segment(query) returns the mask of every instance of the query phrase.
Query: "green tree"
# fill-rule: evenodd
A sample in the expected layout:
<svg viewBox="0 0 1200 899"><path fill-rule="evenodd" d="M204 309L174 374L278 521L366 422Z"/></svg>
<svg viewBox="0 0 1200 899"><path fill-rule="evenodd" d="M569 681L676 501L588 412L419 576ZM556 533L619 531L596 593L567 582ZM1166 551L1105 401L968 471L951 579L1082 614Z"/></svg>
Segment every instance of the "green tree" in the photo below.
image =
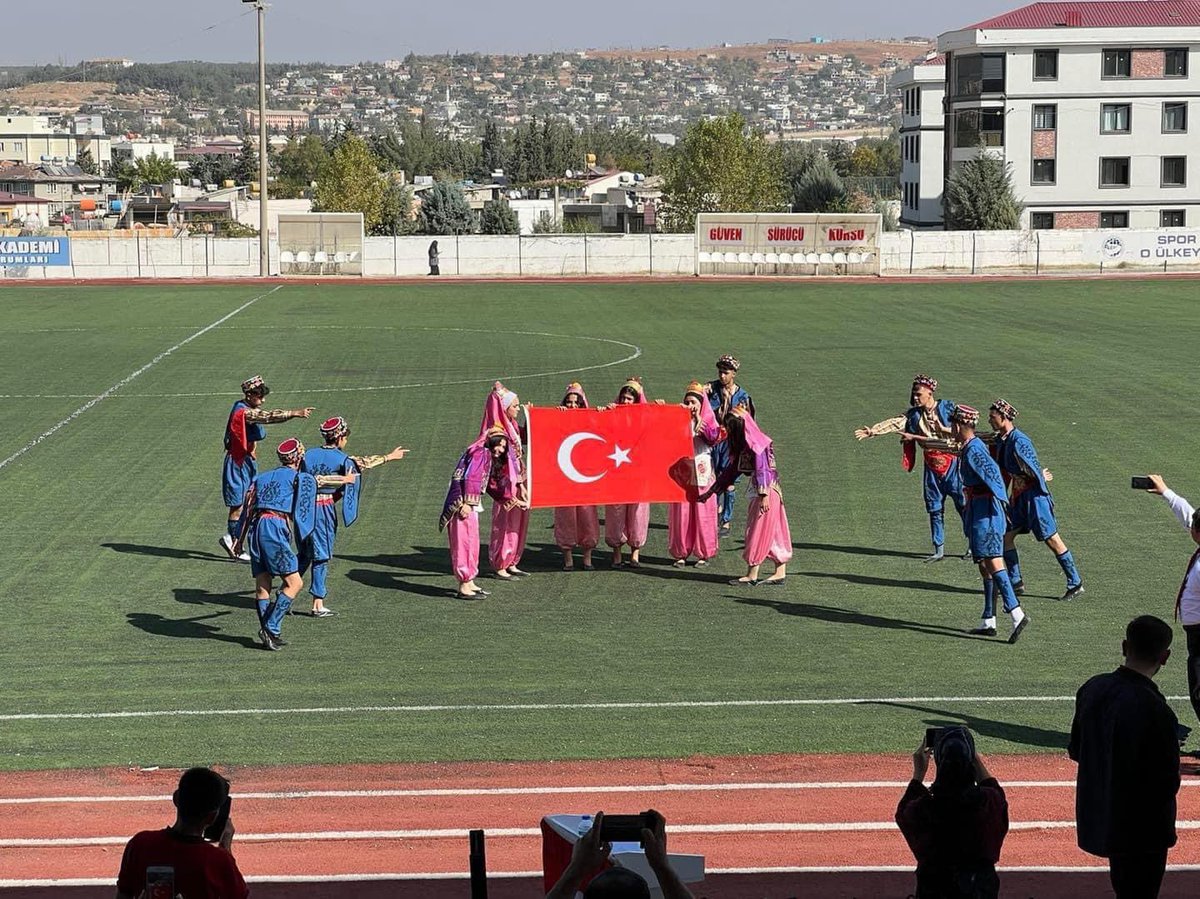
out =
<svg viewBox="0 0 1200 899"><path fill-rule="evenodd" d="M99 168L89 147L84 147L78 154L76 158L76 165L84 172L91 175L99 175Z"/></svg>
<svg viewBox="0 0 1200 899"><path fill-rule="evenodd" d="M825 156L817 156L793 185L792 206L794 212L807 213L820 213L841 211L846 207L847 193L844 184L830 161Z"/></svg>
<svg viewBox="0 0 1200 899"><path fill-rule="evenodd" d="M118 192L124 193L137 188L140 184L140 180L136 166L131 161L114 159L109 164L107 171L108 177L115 181Z"/></svg>
<svg viewBox="0 0 1200 899"><path fill-rule="evenodd" d="M475 216L462 191L457 185L449 182L439 181L422 194L422 201L419 219L422 233L437 235L451 235L472 233L475 229Z"/></svg>
<svg viewBox="0 0 1200 899"><path fill-rule="evenodd" d="M413 212L413 193L410 187L391 181L386 187L382 201L381 222L370 233L377 236L386 236L407 235L416 233L418 225L417 219Z"/></svg>
<svg viewBox="0 0 1200 899"><path fill-rule="evenodd" d="M700 121L690 126L667 163L663 186L667 230L684 231L693 229L696 215L702 212L758 212L775 211L787 206L781 155L776 148L767 143L761 131L746 134L745 121L738 113L726 117Z"/></svg>
<svg viewBox="0 0 1200 899"><path fill-rule="evenodd" d="M258 181L260 175L258 154L250 135L246 134L243 138L240 154L237 160L235 171L235 177L239 184L245 185Z"/></svg>
<svg viewBox="0 0 1200 899"><path fill-rule="evenodd" d="M273 194L282 198L294 198L302 196L312 189L312 184L318 181L330 157L320 137L315 134L309 134L298 140L291 140L284 149L277 154L278 172L276 183L272 189Z"/></svg>
<svg viewBox="0 0 1200 899"><path fill-rule="evenodd" d="M520 225L517 213L513 210L508 201L503 199L485 202L480 218L480 233L491 235L515 235L520 234Z"/></svg>
<svg viewBox="0 0 1200 899"><path fill-rule="evenodd" d="M481 175L486 178L493 172L504 168L505 163L504 156L504 145L498 127L494 121L490 119L485 125L481 148L482 148Z"/></svg>
<svg viewBox="0 0 1200 899"><path fill-rule="evenodd" d="M1000 159L985 152L981 149L980 156L961 163L953 168L946 184L944 199L945 218L947 230L1018 230L1020 223L1021 205L1015 194L1009 167Z"/></svg>
<svg viewBox="0 0 1200 899"><path fill-rule="evenodd" d="M379 172L375 158L364 140L357 135L349 135L333 152L328 163L322 170L314 195L314 209L327 212L361 212L364 217L364 229L369 232L379 227L383 220L385 194L387 187L384 177Z"/></svg>
<svg viewBox="0 0 1200 899"><path fill-rule="evenodd" d="M532 226L532 232L535 234L547 234L562 233L563 229L561 223L557 222L553 216L549 211L543 210L538 216Z"/></svg>
<svg viewBox="0 0 1200 899"><path fill-rule="evenodd" d="M170 184L181 174L174 161L166 157L160 157L153 151L151 154L138 160L134 166L137 179L141 184Z"/></svg>
<svg viewBox="0 0 1200 899"><path fill-rule="evenodd" d="M236 170L237 160L230 157L216 154L208 154L194 158L189 164L188 173L192 178L200 181L202 185L214 184L220 186L226 180L236 180Z"/></svg>

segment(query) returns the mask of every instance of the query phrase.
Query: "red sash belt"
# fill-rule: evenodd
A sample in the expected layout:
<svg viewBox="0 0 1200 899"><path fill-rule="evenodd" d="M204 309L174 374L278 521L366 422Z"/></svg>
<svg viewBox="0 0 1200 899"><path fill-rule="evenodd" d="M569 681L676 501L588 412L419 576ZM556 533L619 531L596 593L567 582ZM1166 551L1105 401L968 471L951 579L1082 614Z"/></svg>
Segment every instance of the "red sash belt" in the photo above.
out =
<svg viewBox="0 0 1200 899"><path fill-rule="evenodd" d="M994 497L994 493L987 487L964 487L964 495L968 500L978 498L987 498Z"/></svg>
<svg viewBox="0 0 1200 899"><path fill-rule="evenodd" d="M259 514L259 518L271 518L280 519L286 521L290 521L290 516L286 514L271 510L266 510Z"/></svg>
<svg viewBox="0 0 1200 899"><path fill-rule="evenodd" d="M318 494L316 501L317 505L330 505L334 503L337 498L331 494Z"/></svg>
<svg viewBox="0 0 1200 899"><path fill-rule="evenodd" d="M1014 477L1011 482L1011 495L1014 499L1035 485L1036 481L1021 477Z"/></svg>
<svg viewBox="0 0 1200 899"><path fill-rule="evenodd" d="M952 454L936 450L924 450L924 457L925 465L939 475L945 475L949 470L956 458L956 456Z"/></svg>

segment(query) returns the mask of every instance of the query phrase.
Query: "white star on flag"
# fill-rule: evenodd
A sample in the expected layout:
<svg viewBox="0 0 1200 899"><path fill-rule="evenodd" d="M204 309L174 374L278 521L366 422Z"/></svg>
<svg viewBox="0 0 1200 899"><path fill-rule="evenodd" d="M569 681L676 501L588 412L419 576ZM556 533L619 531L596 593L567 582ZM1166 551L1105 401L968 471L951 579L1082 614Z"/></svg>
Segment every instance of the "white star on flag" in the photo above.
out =
<svg viewBox="0 0 1200 899"><path fill-rule="evenodd" d="M630 455L630 450L622 449L618 444L614 444L615 452L607 457L614 462L615 469L619 469L624 464L631 464Z"/></svg>

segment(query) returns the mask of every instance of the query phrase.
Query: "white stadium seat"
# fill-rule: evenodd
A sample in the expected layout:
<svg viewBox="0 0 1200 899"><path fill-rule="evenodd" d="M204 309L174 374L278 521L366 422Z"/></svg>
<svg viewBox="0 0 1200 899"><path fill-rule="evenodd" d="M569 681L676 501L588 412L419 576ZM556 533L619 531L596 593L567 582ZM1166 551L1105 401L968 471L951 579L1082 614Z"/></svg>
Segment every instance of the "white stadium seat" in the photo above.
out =
<svg viewBox="0 0 1200 899"><path fill-rule="evenodd" d="M301 264L308 264L312 262L311 254L307 251L299 251L296 255L296 263Z"/></svg>
<svg viewBox="0 0 1200 899"><path fill-rule="evenodd" d="M723 259L725 263L730 264L735 264L739 261L738 258L738 254L734 252L725 252L723 255Z"/></svg>
<svg viewBox="0 0 1200 899"><path fill-rule="evenodd" d="M822 253L819 257L820 264L829 265L834 263L834 259L832 254L828 253Z"/></svg>
<svg viewBox="0 0 1200 899"><path fill-rule="evenodd" d="M842 252L838 252L833 255L833 260L835 264L842 265L846 264L847 260L846 254Z"/></svg>
<svg viewBox="0 0 1200 899"><path fill-rule="evenodd" d="M710 262L710 254L705 251L699 251L697 255L697 262L700 264L706 264Z"/></svg>
<svg viewBox="0 0 1200 899"><path fill-rule="evenodd" d="M752 260L751 254L743 252L738 254L737 255L737 262L741 264L750 264Z"/></svg>
<svg viewBox="0 0 1200 899"><path fill-rule="evenodd" d="M290 251L281 251L280 256L280 262L282 266L284 264L289 265L295 262L295 255Z"/></svg>
<svg viewBox="0 0 1200 899"><path fill-rule="evenodd" d="M784 252L778 255L778 261L782 264L792 264L793 260L792 254Z"/></svg>
<svg viewBox="0 0 1200 899"><path fill-rule="evenodd" d="M860 264L862 261L862 255L856 252L852 252L847 255L847 262L850 264Z"/></svg>
<svg viewBox="0 0 1200 899"><path fill-rule="evenodd" d="M804 261L808 264L812 265L816 265L820 263L820 258L818 254L814 252L810 252L804 257Z"/></svg>
<svg viewBox="0 0 1200 899"><path fill-rule="evenodd" d="M766 259L765 255L761 253L753 253L751 261L756 265L765 263Z"/></svg>
<svg viewBox="0 0 1200 899"><path fill-rule="evenodd" d="M780 261L780 255L773 252L765 254L765 262L768 264L778 264Z"/></svg>

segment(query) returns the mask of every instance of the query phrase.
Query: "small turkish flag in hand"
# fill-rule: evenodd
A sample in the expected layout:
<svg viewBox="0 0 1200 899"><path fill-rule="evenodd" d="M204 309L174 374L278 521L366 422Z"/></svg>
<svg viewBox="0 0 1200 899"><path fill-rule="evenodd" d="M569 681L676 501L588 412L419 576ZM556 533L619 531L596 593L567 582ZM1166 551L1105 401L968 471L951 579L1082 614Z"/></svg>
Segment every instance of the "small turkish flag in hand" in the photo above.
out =
<svg viewBox="0 0 1200 899"><path fill-rule="evenodd" d="M537 406L529 409L529 478L532 508L656 502L674 503L688 500L689 485L696 483L690 416L684 407L637 404L606 410L563 410Z"/></svg>

